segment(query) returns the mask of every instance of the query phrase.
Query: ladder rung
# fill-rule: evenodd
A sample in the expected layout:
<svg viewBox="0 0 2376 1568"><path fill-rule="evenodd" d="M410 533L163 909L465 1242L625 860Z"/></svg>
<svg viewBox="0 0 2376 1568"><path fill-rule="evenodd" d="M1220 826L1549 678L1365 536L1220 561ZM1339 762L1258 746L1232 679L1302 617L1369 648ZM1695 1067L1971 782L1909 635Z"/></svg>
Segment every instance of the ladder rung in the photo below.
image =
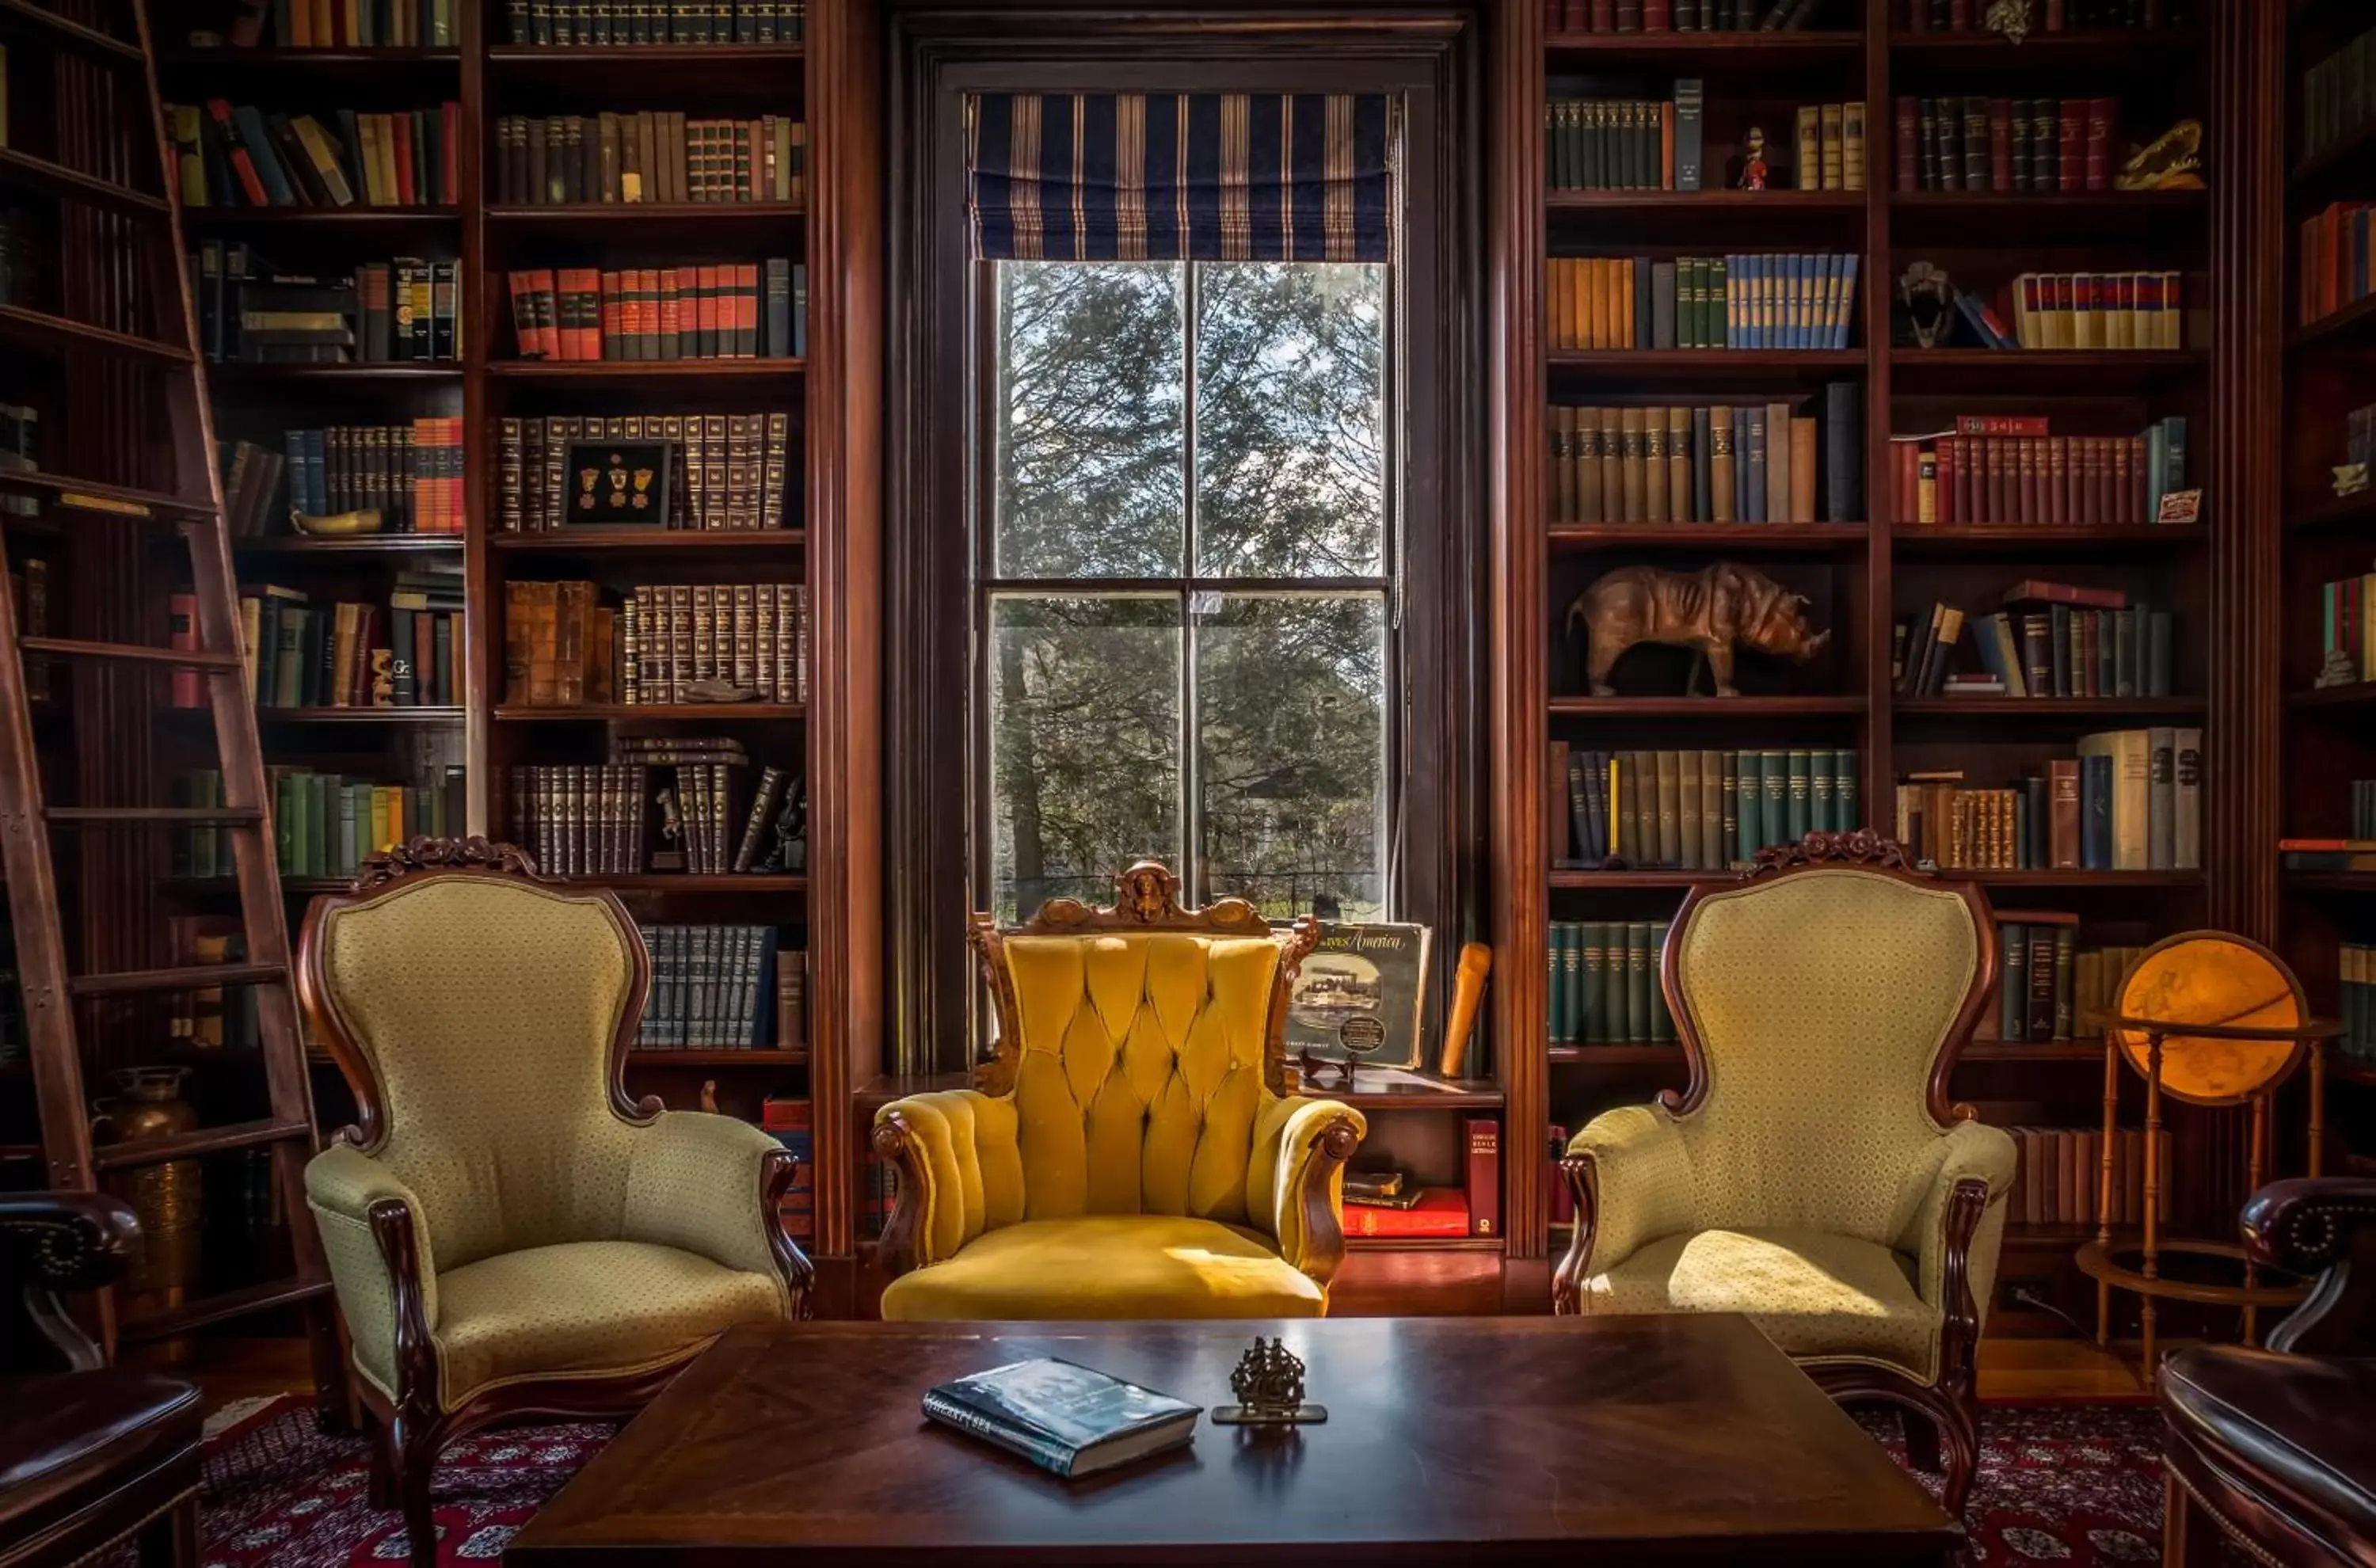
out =
<svg viewBox="0 0 2376 1568"><path fill-rule="evenodd" d="M30 154L0 148L0 184L42 192L136 217L161 220L169 211L165 201L112 181L77 171Z"/></svg>
<svg viewBox="0 0 2376 1568"><path fill-rule="evenodd" d="M327 1294L332 1288L328 1279L300 1277L275 1279L189 1301L179 1308L121 1320L118 1337L128 1342L148 1342L172 1337L219 1322L304 1301Z"/></svg>
<svg viewBox="0 0 2376 1568"><path fill-rule="evenodd" d="M146 58L140 47L87 27L30 0L0 0L0 30L34 32L54 42L67 44L102 58L130 64L142 64Z"/></svg>
<svg viewBox="0 0 2376 1568"><path fill-rule="evenodd" d="M314 1135L307 1123L266 1120L198 1128L163 1137L141 1139L116 1145L101 1145L94 1149L94 1163L101 1170L132 1169Z"/></svg>
<svg viewBox="0 0 2376 1568"><path fill-rule="evenodd" d="M67 352L90 351L167 365L188 365L195 358L187 348L127 334L42 312L0 304L0 338Z"/></svg>
<svg viewBox="0 0 2376 1568"><path fill-rule="evenodd" d="M222 671L244 671L245 662L240 654L179 649L136 644L125 644L42 636L19 637L19 647L26 652L164 664L178 668Z"/></svg>
<svg viewBox="0 0 2376 1568"><path fill-rule="evenodd" d="M114 517L151 517L160 521L190 517L211 518L215 509L210 500L193 500L165 493L81 479L72 475L44 471L24 472L0 471L0 489L42 494L55 507L89 511Z"/></svg>
<svg viewBox="0 0 2376 1568"><path fill-rule="evenodd" d="M79 825L154 824L182 826L255 826L265 821L265 814L258 808L132 806L128 807L44 807L42 815L47 822L60 826Z"/></svg>
<svg viewBox="0 0 2376 1568"><path fill-rule="evenodd" d="M276 964L225 964L102 973L71 978L67 985L71 993L78 997L129 994L275 981L286 979L286 967Z"/></svg>

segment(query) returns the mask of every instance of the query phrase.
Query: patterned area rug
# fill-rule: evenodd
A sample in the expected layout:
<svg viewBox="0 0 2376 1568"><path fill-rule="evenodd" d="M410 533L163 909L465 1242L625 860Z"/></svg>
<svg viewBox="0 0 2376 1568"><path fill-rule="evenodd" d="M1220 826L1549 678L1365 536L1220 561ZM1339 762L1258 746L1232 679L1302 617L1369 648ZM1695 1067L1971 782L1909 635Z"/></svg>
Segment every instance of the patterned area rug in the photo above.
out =
<svg viewBox="0 0 2376 1568"><path fill-rule="evenodd" d="M1982 1462L1968 1516L1975 1564L2079 1568L2158 1562L2162 1490L2158 1458L2158 1418L2148 1405L2066 1405L2050 1407L1991 1407L1984 1413ZM406 1560L399 1515L368 1507L366 1451L361 1438L323 1436L301 1403L283 1397L236 1415L208 1439L205 1530L207 1568L358 1568ZM608 1424L518 1428L473 1437L449 1448L436 1472L434 1498L441 1564L495 1562L513 1533L612 1435ZM1902 1461L1903 1445L1893 1416L1860 1416L1868 1430Z"/></svg>

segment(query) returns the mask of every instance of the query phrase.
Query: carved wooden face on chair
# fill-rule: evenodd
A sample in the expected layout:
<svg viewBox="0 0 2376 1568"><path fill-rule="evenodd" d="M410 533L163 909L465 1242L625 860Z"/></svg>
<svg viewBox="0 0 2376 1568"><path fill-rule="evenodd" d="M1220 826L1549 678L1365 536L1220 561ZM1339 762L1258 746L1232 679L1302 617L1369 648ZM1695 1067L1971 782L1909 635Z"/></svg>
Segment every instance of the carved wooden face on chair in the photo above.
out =
<svg viewBox="0 0 2376 1568"><path fill-rule="evenodd" d="M1639 643L1689 647L1706 656L1718 696L1738 695L1732 675L1737 645L1807 663L1828 642L1830 631L1812 632L1804 616L1809 600L1752 567L1720 561L1698 572L1684 573L1646 566L1612 571L1594 582L1573 604L1567 617L1570 628L1583 621L1588 636L1587 678L1592 695L1615 695L1608 678L1621 655Z"/></svg>

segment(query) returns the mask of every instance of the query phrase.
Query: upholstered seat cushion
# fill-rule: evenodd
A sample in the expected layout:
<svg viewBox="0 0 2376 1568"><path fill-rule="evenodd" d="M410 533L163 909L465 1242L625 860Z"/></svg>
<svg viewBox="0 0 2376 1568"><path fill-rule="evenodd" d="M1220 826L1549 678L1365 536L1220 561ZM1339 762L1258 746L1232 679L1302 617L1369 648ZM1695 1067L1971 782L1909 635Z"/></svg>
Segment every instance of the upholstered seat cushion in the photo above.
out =
<svg viewBox="0 0 2376 1568"><path fill-rule="evenodd" d="M1881 1245L1839 1235L1796 1229L1710 1230L1671 1236L1645 1245L1614 1267L1586 1281L1584 1310L1598 1313L1654 1313L1681 1311L1738 1313L1749 1315L1780 1349L1801 1358L1866 1359L1884 1362L1927 1381L1931 1375L1942 1315L1919 1299L1911 1259Z"/></svg>
<svg viewBox="0 0 2376 1568"><path fill-rule="evenodd" d="M1269 1241L1246 1229L1188 1217L1103 1215L1018 1223L982 1233L947 1260L902 1276L885 1289L880 1310L885 1320L1180 1319L1318 1317L1325 1311L1323 1286L1288 1264Z"/></svg>
<svg viewBox="0 0 2376 1568"><path fill-rule="evenodd" d="M564 1243L501 1253L438 1275L438 1313L433 1334L444 1366L441 1394L449 1410L480 1387L502 1380L566 1372L616 1372L661 1364L697 1347L738 1322L781 1320L783 1311L778 1283L770 1276L731 1269L693 1253L658 1244L610 1241Z"/></svg>

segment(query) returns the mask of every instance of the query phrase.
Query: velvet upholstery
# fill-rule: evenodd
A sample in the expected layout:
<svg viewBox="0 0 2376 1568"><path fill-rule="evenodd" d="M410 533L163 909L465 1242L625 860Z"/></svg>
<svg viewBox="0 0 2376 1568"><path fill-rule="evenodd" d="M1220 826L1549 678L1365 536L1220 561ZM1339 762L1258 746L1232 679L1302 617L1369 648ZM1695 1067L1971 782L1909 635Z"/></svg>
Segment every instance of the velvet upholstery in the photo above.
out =
<svg viewBox="0 0 2376 1568"><path fill-rule="evenodd" d="M988 960L1003 966L1014 1073L1010 1094L954 1091L912 1096L878 1111L877 1125L897 1127L912 1147L900 1201L914 1205L912 1271L892 1281L881 1300L885 1319L1318 1316L1325 1311L1325 1272L1301 1209L1306 1183L1325 1179L1331 1213L1340 1200L1340 1165L1317 1157L1323 1134L1339 1121L1363 1128L1358 1113L1334 1101L1276 1094L1265 1081L1283 943L1277 937L1152 931L1005 935Z"/></svg>

